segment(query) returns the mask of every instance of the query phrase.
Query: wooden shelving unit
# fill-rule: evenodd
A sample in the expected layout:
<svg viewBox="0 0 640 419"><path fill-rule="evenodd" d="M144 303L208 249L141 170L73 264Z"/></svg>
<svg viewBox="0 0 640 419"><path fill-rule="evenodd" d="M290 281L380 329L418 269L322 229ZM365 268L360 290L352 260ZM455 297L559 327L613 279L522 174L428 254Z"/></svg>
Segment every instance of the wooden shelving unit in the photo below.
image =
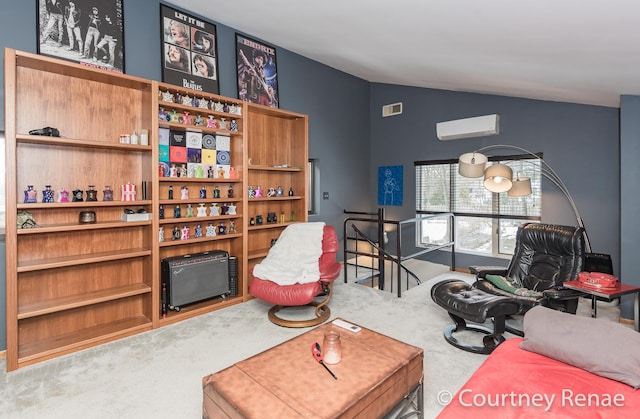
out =
<svg viewBox="0 0 640 419"><path fill-rule="evenodd" d="M267 255L271 242L289 224L307 221L308 116L152 81L92 68L39 55L5 49L6 174L7 184L6 224L7 371L247 301L251 267ZM161 316L161 259L213 250L223 250L238 258L238 291L236 296L220 296L184 306ZM228 137L233 178L172 177L160 172L160 150L159 129ZM173 111L237 123L237 130L199 126L160 119L160 110ZM187 105L165 101L169 92L235 106L235 112ZM56 202L61 189L67 189L71 201L73 190L85 190L94 185L98 201ZM193 230L199 223L204 231L209 224L228 226L233 220L236 232L194 238ZM285 189L282 196L249 199L247 191L249 185ZM119 135L148 130L148 145L121 143ZM31 212L38 226L32 228L17 228L18 212ZM127 222L121 220L126 209L151 213L151 219ZM122 201L120 186L129 183L138 186L136 201ZM61 137L29 135L30 130L49 126L59 128ZM187 240L171 240L174 227L187 225L193 234ZM210 215L209 206L234 205L235 213ZM42 202L42 191L48 184L55 193L55 202ZM30 184L37 190L37 202L25 202L25 191ZM80 223L81 211L94 211L96 223ZM102 200L107 185L113 190L113 201ZM276 212L279 222L266 224L268 212ZM250 225L250 219L263 214L264 225ZM201 203L207 207L207 215L196 216ZM181 218L173 217L176 205L181 208ZM143 181L147 187L147 197L141 197ZM194 215L187 218L187 206L191 205ZM202 187L208 192L205 198L199 197ZM174 190L173 200L168 197L169 186ZM216 186L220 192L218 199L212 194ZM184 200L181 193L183 187L189 191ZM161 205L165 217L159 215Z"/></svg>
<svg viewBox="0 0 640 419"><path fill-rule="evenodd" d="M157 275L152 238L152 221L129 223L121 221L121 212L130 205L152 211L152 199L129 202L121 201L119 187L128 182L140 186L143 181L151 182L153 147L119 143L119 134L151 128L152 82L142 79L98 71L78 65L6 48L5 55L7 218L7 370L13 370L19 367L152 328L153 277ZM104 186L110 185L114 192L114 201L42 203L44 185L51 185L57 196L60 189L73 190L86 190L94 184L101 198ZM38 225L31 229L17 229L16 220L19 210L31 213ZM28 131L47 126L60 129L61 137L31 136ZM79 211L94 211L97 221L93 224L79 224ZM37 190L37 203L25 203L24 191L30 184Z"/></svg>
<svg viewBox="0 0 640 419"><path fill-rule="evenodd" d="M247 215L250 225L247 230L247 267L249 271L266 256L273 240L277 239L286 226L298 222L306 222L308 218L308 117L302 114L271 108L255 104L248 104L245 120L248 154L247 185L256 188L260 185L265 195L269 188L282 188L283 196L252 198L247 199ZM267 223L268 212L275 212L277 219L277 223ZM257 215L262 215L263 225L256 225Z"/></svg>

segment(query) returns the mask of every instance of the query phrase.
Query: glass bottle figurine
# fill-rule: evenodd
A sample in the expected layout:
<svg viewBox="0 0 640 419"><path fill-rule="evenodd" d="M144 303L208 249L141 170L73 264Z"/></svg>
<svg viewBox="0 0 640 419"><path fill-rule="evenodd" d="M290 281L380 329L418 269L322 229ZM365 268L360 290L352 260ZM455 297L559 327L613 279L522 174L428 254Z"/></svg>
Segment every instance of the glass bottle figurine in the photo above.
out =
<svg viewBox="0 0 640 419"><path fill-rule="evenodd" d="M212 237L216 236L216 227L210 222L206 228L206 237Z"/></svg>
<svg viewBox="0 0 640 419"><path fill-rule="evenodd" d="M163 242L164 240L164 231L163 227L159 227L159 242Z"/></svg>
<svg viewBox="0 0 640 419"><path fill-rule="evenodd" d="M196 228L195 229L194 238L198 238L202 237L202 229L201 224L197 224Z"/></svg>
<svg viewBox="0 0 640 419"><path fill-rule="evenodd" d="M192 204L188 204L187 206L186 213L186 217L192 217L194 216L193 209L191 205Z"/></svg>
<svg viewBox="0 0 640 419"><path fill-rule="evenodd" d="M64 187L58 191L58 202L69 202L68 197L69 193Z"/></svg>
<svg viewBox="0 0 640 419"><path fill-rule="evenodd" d="M164 219L164 209L163 204L160 204L159 207L158 215L159 219Z"/></svg>
<svg viewBox="0 0 640 419"><path fill-rule="evenodd" d="M28 185L27 189L24 192L24 203L36 203L37 201L37 192L33 187L33 185Z"/></svg>
<svg viewBox="0 0 640 419"><path fill-rule="evenodd" d="M207 192L205 186L202 186L200 190L199 198L200 197L202 199L206 199L207 197Z"/></svg>
<svg viewBox="0 0 640 419"><path fill-rule="evenodd" d="M103 191L103 201L113 201L113 190L112 190L110 185L106 185L104 190Z"/></svg>
<svg viewBox="0 0 640 419"><path fill-rule="evenodd" d="M214 187L213 196L215 198L220 198L220 191L217 185Z"/></svg>
<svg viewBox="0 0 640 419"><path fill-rule="evenodd" d="M206 206L205 208L205 203L200 203L198 207L196 208L197 212L196 216L199 217L206 217L207 215Z"/></svg>
<svg viewBox="0 0 640 419"><path fill-rule="evenodd" d="M236 120L234 119L232 119L230 125L230 130L233 131L238 131L238 125Z"/></svg>
<svg viewBox="0 0 640 419"><path fill-rule="evenodd" d="M189 238L189 227L188 229L187 225L184 225L181 231L181 240L188 240Z"/></svg>
<svg viewBox="0 0 640 419"><path fill-rule="evenodd" d="M292 187L291 186L288 192L289 197L290 196L294 196L294 192Z"/></svg>
<svg viewBox="0 0 640 419"><path fill-rule="evenodd" d="M227 125L226 118L221 117L220 119L219 128L225 130L227 129Z"/></svg>
<svg viewBox="0 0 640 419"><path fill-rule="evenodd" d="M174 226L172 233L172 240L179 240L180 238L180 231L178 227L179 226Z"/></svg>
<svg viewBox="0 0 640 419"><path fill-rule="evenodd" d="M170 185L168 189L168 199L173 199L173 187Z"/></svg>
<svg viewBox="0 0 640 419"><path fill-rule="evenodd" d="M86 192L86 201L89 202L97 201L97 192L94 188L94 185L89 185L88 188L89 188Z"/></svg>
<svg viewBox="0 0 640 419"><path fill-rule="evenodd" d="M43 190L43 195L42 202L45 203L53 203L54 201L54 192L51 188L51 185L45 185L45 190Z"/></svg>
<svg viewBox="0 0 640 419"><path fill-rule="evenodd" d="M83 195L84 191L79 189L77 189L73 191L72 196L72 202L82 202L83 200Z"/></svg>
<svg viewBox="0 0 640 419"><path fill-rule="evenodd" d="M179 205L176 205L175 209L174 207L174 218L181 218L181 210Z"/></svg>

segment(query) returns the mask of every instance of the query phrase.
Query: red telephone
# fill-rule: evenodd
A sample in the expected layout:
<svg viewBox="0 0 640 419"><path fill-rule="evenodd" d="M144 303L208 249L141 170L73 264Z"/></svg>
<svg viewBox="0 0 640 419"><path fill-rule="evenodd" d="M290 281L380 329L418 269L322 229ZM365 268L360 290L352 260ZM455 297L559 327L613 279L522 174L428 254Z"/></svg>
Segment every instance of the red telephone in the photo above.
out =
<svg viewBox="0 0 640 419"><path fill-rule="evenodd" d="M595 272L580 272L578 275L578 280L582 285L590 287L599 288L616 288L619 282L618 278L612 275L603 273Z"/></svg>

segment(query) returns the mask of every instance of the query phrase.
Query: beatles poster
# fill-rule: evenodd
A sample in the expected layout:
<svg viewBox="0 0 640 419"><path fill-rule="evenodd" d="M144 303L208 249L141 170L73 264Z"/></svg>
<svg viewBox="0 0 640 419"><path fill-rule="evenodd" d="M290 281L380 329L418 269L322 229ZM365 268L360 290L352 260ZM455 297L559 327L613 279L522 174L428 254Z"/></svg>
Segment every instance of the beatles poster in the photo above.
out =
<svg viewBox="0 0 640 419"><path fill-rule="evenodd" d="M238 94L238 98L242 100L275 108L279 107L277 70L276 61L276 52L274 48L244 36L236 33L237 72Z"/></svg>
<svg viewBox="0 0 640 419"><path fill-rule="evenodd" d="M215 94L219 94L219 85L218 78L216 25L161 4L162 56L162 77L165 82L186 88Z"/></svg>
<svg viewBox="0 0 640 419"><path fill-rule="evenodd" d="M80 64L104 69L120 73L124 73L124 41L123 0L37 0L37 30L38 50L39 54L72 61Z"/></svg>

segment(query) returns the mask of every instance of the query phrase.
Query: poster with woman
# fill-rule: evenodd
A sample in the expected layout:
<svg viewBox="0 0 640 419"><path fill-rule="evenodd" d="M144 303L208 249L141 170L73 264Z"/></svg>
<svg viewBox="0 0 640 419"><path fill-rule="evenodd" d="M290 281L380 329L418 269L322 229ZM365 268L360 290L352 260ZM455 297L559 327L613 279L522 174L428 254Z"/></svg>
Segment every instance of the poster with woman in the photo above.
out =
<svg viewBox="0 0 640 419"><path fill-rule="evenodd" d="M162 56L162 78L164 82L196 90L215 94L219 94L219 88L217 64L216 26L209 22L161 4Z"/></svg>

